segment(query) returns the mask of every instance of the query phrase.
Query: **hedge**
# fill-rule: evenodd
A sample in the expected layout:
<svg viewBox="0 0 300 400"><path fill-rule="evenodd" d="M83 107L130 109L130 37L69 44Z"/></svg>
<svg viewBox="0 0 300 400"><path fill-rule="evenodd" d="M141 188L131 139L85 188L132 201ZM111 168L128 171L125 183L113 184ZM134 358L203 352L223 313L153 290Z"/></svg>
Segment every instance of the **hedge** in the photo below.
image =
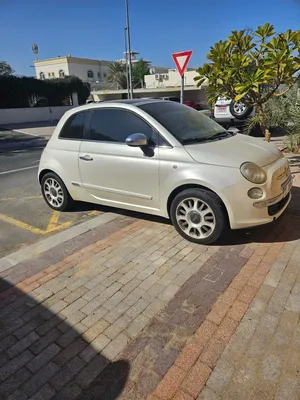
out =
<svg viewBox="0 0 300 400"><path fill-rule="evenodd" d="M71 94L75 92L78 94L78 98L79 104L84 104L90 93L90 90L88 84L82 82L79 78L71 76L63 78L55 79L41 80L31 77L4 76L0 76L0 108L23 108L36 106L38 101L42 99L46 105L51 106L71 105Z"/></svg>

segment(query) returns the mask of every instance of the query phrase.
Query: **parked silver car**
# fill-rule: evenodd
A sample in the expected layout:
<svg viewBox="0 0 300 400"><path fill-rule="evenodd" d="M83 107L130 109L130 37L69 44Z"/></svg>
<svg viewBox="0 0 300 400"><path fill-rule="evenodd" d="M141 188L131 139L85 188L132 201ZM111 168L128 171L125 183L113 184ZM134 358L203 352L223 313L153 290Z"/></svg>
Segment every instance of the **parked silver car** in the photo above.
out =
<svg viewBox="0 0 300 400"><path fill-rule="evenodd" d="M89 104L67 111L57 126L42 155L39 168L39 179L44 199L51 208L62 211L72 206L73 202L79 200L158 215L171 219L178 232L188 240L199 243L213 243L229 228L236 229L269 223L281 215L290 201L292 181L288 162L277 148L261 140L226 131L211 119L189 107L173 102L149 99L140 99Z"/></svg>

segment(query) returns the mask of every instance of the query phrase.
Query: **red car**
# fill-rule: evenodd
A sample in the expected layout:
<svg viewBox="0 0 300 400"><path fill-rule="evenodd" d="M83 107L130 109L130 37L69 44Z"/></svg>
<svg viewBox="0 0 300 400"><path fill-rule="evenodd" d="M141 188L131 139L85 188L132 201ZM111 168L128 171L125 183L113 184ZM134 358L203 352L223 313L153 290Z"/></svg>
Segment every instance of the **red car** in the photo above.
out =
<svg viewBox="0 0 300 400"><path fill-rule="evenodd" d="M200 110L200 106L194 102L192 101L184 101L184 104L198 111Z"/></svg>

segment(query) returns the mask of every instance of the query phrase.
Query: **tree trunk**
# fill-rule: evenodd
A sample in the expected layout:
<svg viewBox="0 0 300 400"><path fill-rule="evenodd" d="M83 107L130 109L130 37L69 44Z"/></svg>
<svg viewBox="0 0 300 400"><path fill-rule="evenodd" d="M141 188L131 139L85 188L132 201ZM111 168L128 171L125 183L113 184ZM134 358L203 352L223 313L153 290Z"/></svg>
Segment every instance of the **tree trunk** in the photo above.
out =
<svg viewBox="0 0 300 400"><path fill-rule="evenodd" d="M256 108L258 108L258 112L260 120L260 127L262 132L264 136L266 141L270 142L271 134L269 130L266 125L266 121L265 114L264 110L263 105L261 105Z"/></svg>

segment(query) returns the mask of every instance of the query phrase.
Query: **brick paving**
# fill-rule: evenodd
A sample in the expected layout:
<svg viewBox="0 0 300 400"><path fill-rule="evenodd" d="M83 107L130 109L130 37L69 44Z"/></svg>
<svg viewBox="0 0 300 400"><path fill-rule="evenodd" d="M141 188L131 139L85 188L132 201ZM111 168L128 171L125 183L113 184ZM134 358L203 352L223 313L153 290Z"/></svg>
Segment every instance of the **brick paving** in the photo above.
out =
<svg viewBox="0 0 300 400"><path fill-rule="evenodd" d="M257 399L300 400L300 228L300 220L298 216L299 202L294 209L292 202L287 214L276 225L277 234L273 231L266 243L258 246L240 271L234 278L228 287L217 300L196 333L188 342L179 356L152 393L148 396L146 400L252 400ZM294 189L295 197L299 199L300 178L295 181Z"/></svg>
<svg viewBox="0 0 300 400"><path fill-rule="evenodd" d="M240 232L231 235L216 246L199 246L185 241L167 223L142 220L122 216L71 241L0 273L0 399L62 399L129 400L254 399L283 398L297 398L299 388L298 317L300 313L298 268L300 251L300 228L297 201L290 208L286 215L274 224L251 232ZM296 199L299 194L297 186L294 190Z"/></svg>

